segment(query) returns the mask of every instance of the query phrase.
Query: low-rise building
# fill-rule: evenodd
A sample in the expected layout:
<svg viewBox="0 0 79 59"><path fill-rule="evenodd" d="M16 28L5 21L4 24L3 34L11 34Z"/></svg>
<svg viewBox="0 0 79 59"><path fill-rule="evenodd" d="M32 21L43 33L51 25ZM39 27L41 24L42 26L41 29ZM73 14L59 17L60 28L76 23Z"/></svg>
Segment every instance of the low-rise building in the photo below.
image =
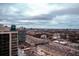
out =
<svg viewBox="0 0 79 59"><path fill-rule="evenodd" d="M25 43L26 42L33 46L40 44L43 44L48 43L48 40L43 39L34 37L29 35L27 35L26 39Z"/></svg>

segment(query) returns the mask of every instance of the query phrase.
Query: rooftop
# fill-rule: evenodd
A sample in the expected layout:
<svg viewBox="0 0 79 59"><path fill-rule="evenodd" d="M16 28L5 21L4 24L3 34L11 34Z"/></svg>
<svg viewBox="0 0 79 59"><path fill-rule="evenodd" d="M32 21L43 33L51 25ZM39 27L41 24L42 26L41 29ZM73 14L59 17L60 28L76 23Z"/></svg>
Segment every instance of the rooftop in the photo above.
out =
<svg viewBox="0 0 79 59"><path fill-rule="evenodd" d="M44 43L47 43L49 41L44 39L34 37L29 35L27 35L26 40L26 42L32 45Z"/></svg>
<svg viewBox="0 0 79 59"><path fill-rule="evenodd" d="M5 32L0 32L0 34L5 34L14 33L18 33L18 31L7 31Z"/></svg>

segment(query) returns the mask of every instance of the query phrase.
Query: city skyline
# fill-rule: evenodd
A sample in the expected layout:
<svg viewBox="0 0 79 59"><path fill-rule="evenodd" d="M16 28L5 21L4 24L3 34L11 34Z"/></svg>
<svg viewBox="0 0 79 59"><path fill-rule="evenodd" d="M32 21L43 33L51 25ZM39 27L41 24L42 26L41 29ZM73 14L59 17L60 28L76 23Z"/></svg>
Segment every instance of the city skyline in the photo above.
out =
<svg viewBox="0 0 79 59"><path fill-rule="evenodd" d="M79 19L78 21L79 17L79 4L77 3L44 3L46 4L42 3L43 4L38 3L34 4L35 3L31 4L33 3L0 3L0 24L22 24L18 26L23 26L27 28L75 28L79 29L79 25L78 27L79 23Z"/></svg>

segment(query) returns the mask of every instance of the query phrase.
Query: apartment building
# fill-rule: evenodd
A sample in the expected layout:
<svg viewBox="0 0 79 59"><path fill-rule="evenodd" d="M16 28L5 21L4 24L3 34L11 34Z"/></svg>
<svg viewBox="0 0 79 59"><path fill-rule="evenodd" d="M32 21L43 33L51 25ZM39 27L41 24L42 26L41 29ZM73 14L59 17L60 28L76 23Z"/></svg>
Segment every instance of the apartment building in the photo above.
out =
<svg viewBox="0 0 79 59"><path fill-rule="evenodd" d="M18 55L18 51L16 50L18 50L17 46L18 48L18 34L17 36L18 32L16 31L11 31L7 32L0 32L0 56L17 56Z"/></svg>

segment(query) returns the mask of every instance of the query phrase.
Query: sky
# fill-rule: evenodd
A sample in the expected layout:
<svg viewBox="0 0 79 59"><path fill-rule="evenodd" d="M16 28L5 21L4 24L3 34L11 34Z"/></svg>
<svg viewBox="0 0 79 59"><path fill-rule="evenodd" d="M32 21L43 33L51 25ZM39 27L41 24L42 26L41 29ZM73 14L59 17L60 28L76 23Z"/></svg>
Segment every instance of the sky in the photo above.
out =
<svg viewBox="0 0 79 59"><path fill-rule="evenodd" d="M79 4L77 3L0 3L0 24L11 25L11 24L15 24L19 27L22 26L28 28L68 28L79 29L79 25L78 27L79 23Z"/></svg>

